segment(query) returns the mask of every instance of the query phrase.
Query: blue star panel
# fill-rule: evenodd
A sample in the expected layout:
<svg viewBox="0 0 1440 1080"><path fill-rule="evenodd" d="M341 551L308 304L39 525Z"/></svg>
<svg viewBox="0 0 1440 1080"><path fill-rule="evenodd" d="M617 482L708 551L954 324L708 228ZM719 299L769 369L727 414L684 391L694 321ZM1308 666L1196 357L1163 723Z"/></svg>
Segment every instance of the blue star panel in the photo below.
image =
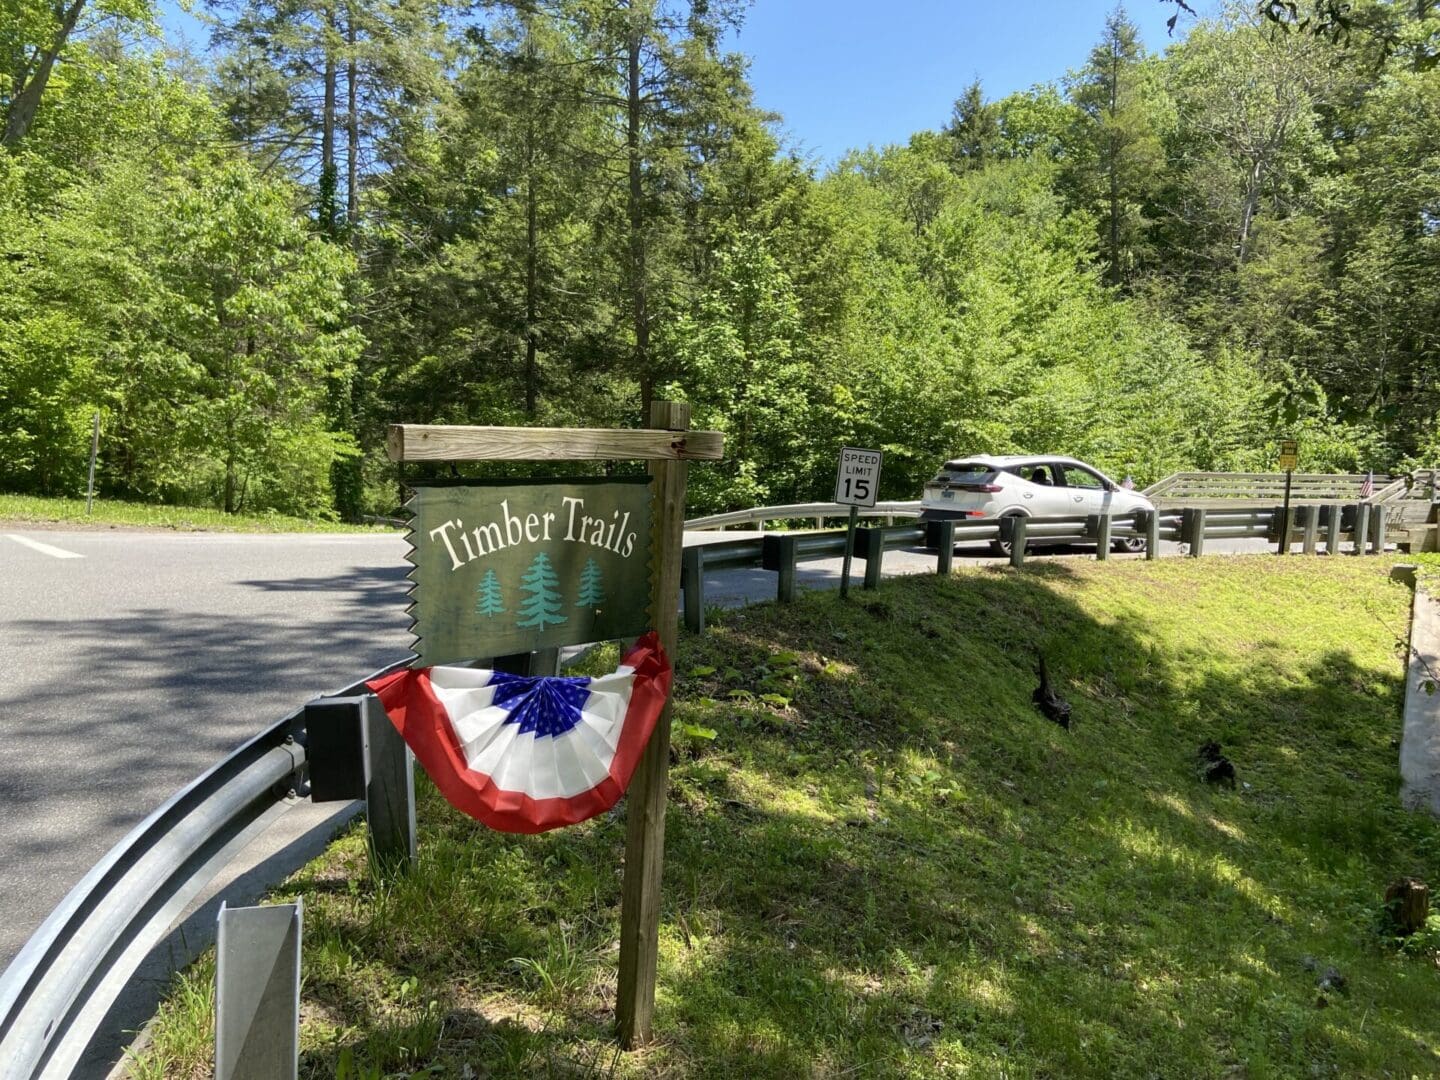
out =
<svg viewBox="0 0 1440 1080"><path fill-rule="evenodd" d="M519 724L521 733L542 736L556 736L568 732L580 722L582 707L589 695L590 678L583 677L524 676L494 672L489 683L494 689L493 701L495 705L511 710L505 722Z"/></svg>

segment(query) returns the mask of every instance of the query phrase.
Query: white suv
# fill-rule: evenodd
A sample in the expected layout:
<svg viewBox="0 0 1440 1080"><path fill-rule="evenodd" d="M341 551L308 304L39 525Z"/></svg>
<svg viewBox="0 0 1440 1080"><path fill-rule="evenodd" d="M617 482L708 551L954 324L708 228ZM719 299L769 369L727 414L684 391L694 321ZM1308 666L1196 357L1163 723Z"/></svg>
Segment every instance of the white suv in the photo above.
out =
<svg viewBox="0 0 1440 1080"><path fill-rule="evenodd" d="M921 520L966 519L995 519L1013 516L1041 517L1110 514L1121 516L1137 510L1151 511L1155 508L1148 498L1115 482L1090 465L1073 458L1048 455L1032 456L976 456L948 461L937 476L924 487ZM1115 542L1117 550L1143 551L1144 539L1126 538ZM998 553L1008 553L1008 543L995 540L992 545Z"/></svg>

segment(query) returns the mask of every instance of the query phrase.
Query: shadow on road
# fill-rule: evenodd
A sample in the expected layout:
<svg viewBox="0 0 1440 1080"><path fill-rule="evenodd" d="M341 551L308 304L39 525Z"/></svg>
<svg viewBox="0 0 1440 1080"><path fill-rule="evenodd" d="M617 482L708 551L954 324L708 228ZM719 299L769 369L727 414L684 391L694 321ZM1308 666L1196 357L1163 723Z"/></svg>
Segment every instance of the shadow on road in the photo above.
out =
<svg viewBox="0 0 1440 1080"><path fill-rule="evenodd" d="M0 910L8 915L0 938L0 965L4 964L75 881L136 823L185 784L261 729L321 693L338 688L405 655L409 639L404 630L404 566L356 569L324 576L244 582L241 587L295 596L291 608L197 613L154 607L119 610L88 620L33 618L11 622L10 632L36 646L18 677L0 695L0 735L7 750L0 762L0 798L8 810L0 822L0 851L6 852L7 872L0 884ZM48 658L86 657L80 677L73 663L46 668Z"/></svg>

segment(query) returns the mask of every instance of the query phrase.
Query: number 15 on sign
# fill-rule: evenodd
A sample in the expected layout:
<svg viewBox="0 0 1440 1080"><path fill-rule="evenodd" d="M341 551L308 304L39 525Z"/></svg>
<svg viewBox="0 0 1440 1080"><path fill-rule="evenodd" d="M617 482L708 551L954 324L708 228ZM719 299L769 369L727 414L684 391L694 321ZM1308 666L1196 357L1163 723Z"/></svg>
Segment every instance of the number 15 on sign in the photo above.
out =
<svg viewBox="0 0 1440 1080"><path fill-rule="evenodd" d="M849 580L853 556L854 538L859 506L874 507L877 498L883 452L872 450L846 447L841 449L836 485L835 502L850 506L850 510L841 580L841 596L848 596Z"/></svg>

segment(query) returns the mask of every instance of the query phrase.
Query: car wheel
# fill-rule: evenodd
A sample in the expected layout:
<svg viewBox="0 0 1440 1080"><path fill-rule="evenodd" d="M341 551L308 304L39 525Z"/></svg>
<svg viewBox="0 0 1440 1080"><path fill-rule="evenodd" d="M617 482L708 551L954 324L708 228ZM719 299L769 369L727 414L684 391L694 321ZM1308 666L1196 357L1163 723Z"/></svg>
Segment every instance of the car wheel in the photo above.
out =
<svg viewBox="0 0 1440 1080"><path fill-rule="evenodd" d="M1118 553L1143 553L1146 549L1147 543L1144 537L1129 537L1113 541L1112 550Z"/></svg>
<svg viewBox="0 0 1440 1080"><path fill-rule="evenodd" d="M1007 520L1024 516L1019 514L1004 515L999 519L1002 532L1002 538L990 541L990 551L996 556L1008 558L1012 551L1012 544L1007 540L1003 539L1003 533L1006 528Z"/></svg>

